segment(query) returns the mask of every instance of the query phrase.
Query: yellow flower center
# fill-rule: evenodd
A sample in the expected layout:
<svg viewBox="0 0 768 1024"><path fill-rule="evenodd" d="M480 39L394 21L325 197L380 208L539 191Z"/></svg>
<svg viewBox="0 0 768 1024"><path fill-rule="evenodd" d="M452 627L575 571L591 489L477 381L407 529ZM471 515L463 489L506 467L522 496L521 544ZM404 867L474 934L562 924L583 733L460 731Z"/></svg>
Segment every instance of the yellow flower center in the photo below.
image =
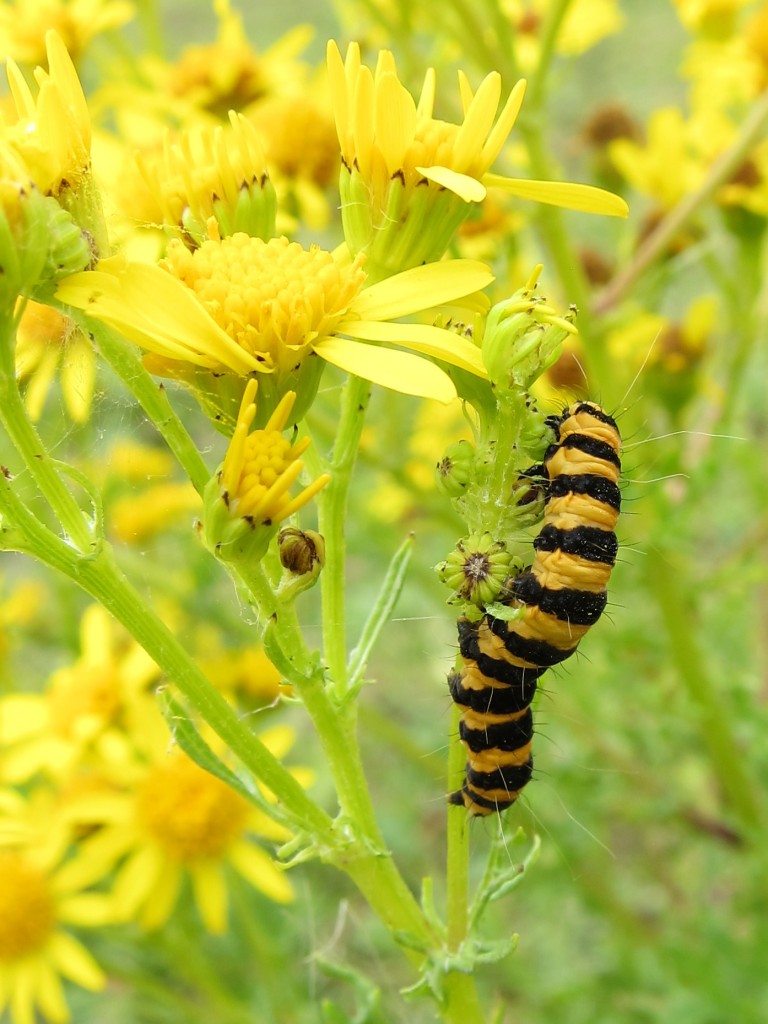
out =
<svg viewBox="0 0 768 1024"><path fill-rule="evenodd" d="M406 177L412 176L423 177L414 170L418 166L444 165L451 168L455 163L454 148L459 126L452 123L430 118L423 118L417 124L414 141L409 148L403 161ZM463 172L472 175L473 167L471 163L469 166L460 168Z"/></svg>
<svg viewBox="0 0 768 1024"><path fill-rule="evenodd" d="M306 250L285 238L273 238L266 242L240 232L221 240L208 240L192 253L180 242L170 242L164 266L193 291L211 316L232 339L271 368L289 371L308 353L312 345L331 333L345 314L362 287L365 278L360 257L347 267L337 264L330 253L315 247Z"/></svg>
<svg viewBox="0 0 768 1024"><path fill-rule="evenodd" d="M0 857L0 963L17 959L41 949L49 939L54 929L56 920L54 900L46 876L25 862L19 854L12 852L1 852Z"/></svg>
<svg viewBox="0 0 768 1024"><path fill-rule="evenodd" d="M176 754L154 767L138 792L138 815L145 828L163 847L168 856L182 862L221 857L230 845L243 831L249 808L245 800L217 778L203 770L183 754Z"/></svg>
<svg viewBox="0 0 768 1024"><path fill-rule="evenodd" d="M111 666L81 665L55 679L49 694L52 726L59 735L69 736L77 731L78 724L86 719L96 718L106 724L117 719L121 707L120 688Z"/></svg>

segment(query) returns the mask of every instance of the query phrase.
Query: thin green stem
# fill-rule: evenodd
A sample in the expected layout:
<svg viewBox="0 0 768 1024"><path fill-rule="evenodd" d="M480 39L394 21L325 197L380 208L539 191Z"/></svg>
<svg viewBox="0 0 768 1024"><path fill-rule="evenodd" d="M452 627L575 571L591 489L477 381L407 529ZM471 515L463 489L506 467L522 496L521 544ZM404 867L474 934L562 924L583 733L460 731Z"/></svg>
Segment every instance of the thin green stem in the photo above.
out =
<svg viewBox="0 0 768 1024"><path fill-rule="evenodd" d="M170 402L164 387L156 382L144 367L135 347L114 331L97 321L87 319L77 311L67 308L68 314L78 321L83 329L92 333L104 358L134 397L166 442L198 492L202 494L211 474L203 458Z"/></svg>
<svg viewBox="0 0 768 1024"><path fill-rule="evenodd" d="M14 353L15 349L14 338L15 323L12 318L4 318L0 327L0 419L9 437L22 459L25 466L71 541L81 552L88 552L94 541L94 534L82 509L57 471L28 415L18 390L15 378Z"/></svg>
<svg viewBox="0 0 768 1024"><path fill-rule="evenodd" d="M546 86L557 42L563 22L571 4L572 0L555 0L549 6L539 41L539 55L537 65L528 85L526 96L529 107L538 110L544 101Z"/></svg>
<svg viewBox="0 0 768 1024"><path fill-rule="evenodd" d="M322 668L312 669L293 604L279 605L264 573L257 567L252 567L242 575L262 616L268 621L268 638L279 646L287 676L299 695L315 727L333 776L340 808L351 840L346 852L333 857L334 863L349 875L390 930L406 932L423 945L433 945L435 941L425 917L392 860L380 831L365 775L356 734L356 705L350 701L336 701L325 685ZM413 963L420 963L423 958L414 954Z"/></svg>
<svg viewBox="0 0 768 1024"><path fill-rule="evenodd" d="M371 383L350 375L344 388L338 430L328 470L331 474L331 481L318 497L318 513L319 529L326 542L326 563L321 578L321 594L323 629L324 655L334 686L339 694L346 688L347 674L347 656L345 626L346 507L350 482L371 391Z"/></svg>
<svg viewBox="0 0 768 1024"><path fill-rule="evenodd" d="M597 297L593 308L595 313L602 314L614 307L631 287L666 249L670 241L679 230L710 198L717 188L733 176L763 133L768 122L768 90L760 96L742 123L738 136L730 147L713 163L699 188L687 195L666 215L638 249L631 264L616 276Z"/></svg>
<svg viewBox="0 0 768 1024"><path fill-rule="evenodd" d="M449 807L447 825L447 868L446 881L447 903L446 919L447 923L447 947L452 952L457 952L466 938L468 929L468 899L469 821L465 807ZM459 739L459 727L460 711L457 705L453 705L451 717L451 733L449 738L448 783L449 789L455 787L463 773L466 757L464 748Z"/></svg>

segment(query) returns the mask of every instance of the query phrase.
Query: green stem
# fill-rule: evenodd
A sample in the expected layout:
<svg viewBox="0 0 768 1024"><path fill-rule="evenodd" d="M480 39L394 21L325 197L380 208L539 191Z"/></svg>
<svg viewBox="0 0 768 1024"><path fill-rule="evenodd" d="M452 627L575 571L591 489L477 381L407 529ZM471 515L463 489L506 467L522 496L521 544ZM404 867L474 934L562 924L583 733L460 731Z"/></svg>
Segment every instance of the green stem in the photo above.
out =
<svg viewBox="0 0 768 1024"><path fill-rule="evenodd" d="M356 706L352 701L338 702L325 685L322 669L312 669L293 604L280 605L264 573L258 568L251 567L243 576L261 616L267 620L270 637L280 648L287 677L295 688L313 722L332 773L340 808L351 839L348 849L333 857L333 862L349 875L390 930L406 932L424 946L434 945L436 940L420 907L394 864L378 825L360 754L356 726ZM411 962L420 964L424 957L415 952Z"/></svg>
<svg viewBox="0 0 768 1024"><path fill-rule="evenodd" d="M82 552L88 552L94 541L94 536L84 513L57 471L27 413L16 384L14 359L15 347L15 320L7 316L0 325L0 420L21 457L27 470L36 483L72 543Z"/></svg>
<svg viewBox="0 0 768 1024"><path fill-rule="evenodd" d="M170 402L164 387L156 382L144 367L134 346L108 327L94 320L87 319L77 311L67 309L68 314L78 321L83 329L93 334L102 355L137 401L166 442L198 492L202 494L211 474L204 460Z"/></svg>
<svg viewBox="0 0 768 1024"><path fill-rule="evenodd" d="M452 952L457 952L466 938L468 929L468 900L469 822L465 807L449 807L447 825L447 869L446 880L447 902L447 947ZM459 706L453 705L451 717L451 733L449 738L448 783L449 789L454 788L464 772L466 753L458 734L460 715Z"/></svg>
<svg viewBox="0 0 768 1024"><path fill-rule="evenodd" d="M367 381L351 376L345 385L336 440L328 469L332 476L331 481L318 497L318 512L319 530L326 540L326 563L321 578L321 591L324 655L335 689L341 694L347 686L347 655L345 631L345 599L346 509L349 486L372 387Z"/></svg>
<svg viewBox="0 0 768 1024"><path fill-rule="evenodd" d="M704 657L696 641L691 625L691 611L680 583L682 575L669 553L650 547L646 561L646 570L650 591L658 603L671 647L672 658L690 699L700 712L700 735L709 752L712 767L733 810L744 826L751 830L760 822L762 808L754 790L753 779L745 767L744 759L740 755L728 715L728 702L725 694L719 694L709 675Z"/></svg>
<svg viewBox="0 0 768 1024"><path fill-rule="evenodd" d="M452 971L447 976L445 980L446 1005L443 1014L443 1018L446 1024L485 1024L486 1018L481 1006L475 983L474 977L470 974L456 971Z"/></svg>
<svg viewBox="0 0 768 1024"><path fill-rule="evenodd" d="M537 65L529 83L526 94L526 98L529 108L540 109L544 100L546 86L552 61L554 57L556 44L566 15L571 4L572 0L555 0L549 6L545 22L539 39L539 55Z"/></svg>
<svg viewBox="0 0 768 1024"><path fill-rule="evenodd" d="M733 176L763 133L768 120L768 90L755 103L742 124L738 135L734 142L713 164L699 188L685 196L663 219L638 249L632 263L616 276L597 297L593 308L595 313L602 314L613 308L636 281L666 249L672 238L702 205L708 201L716 189Z"/></svg>

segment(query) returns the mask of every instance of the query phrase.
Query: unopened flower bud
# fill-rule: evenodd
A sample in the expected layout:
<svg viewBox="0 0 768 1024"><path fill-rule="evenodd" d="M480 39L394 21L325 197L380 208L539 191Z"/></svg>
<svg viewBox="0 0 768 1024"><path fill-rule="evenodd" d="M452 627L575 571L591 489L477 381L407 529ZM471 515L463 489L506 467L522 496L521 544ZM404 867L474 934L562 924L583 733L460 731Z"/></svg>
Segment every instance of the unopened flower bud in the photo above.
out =
<svg viewBox="0 0 768 1024"><path fill-rule="evenodd" d="M322 535L312 530L303 531L294 527L283 528L278 537L278 548L281 564L288 572L296 576L312 576L315 580L325 564L325 541Z"/></svg>
<svg viewBox="0 0 768 1024"><path fill-rule="evenodd" d="M448 497L458 497L465 492L471 480L475 456L475 448L468 440L460 440L447 448L441 460L436 465L436 478L439 489Z"/></svg>
<svg viewBox="0 0 768 1024"><path fill-rule="evenodd" d="M538 266L525 286L509 298L493 307L489 312L482 347L483 359L490 378L499 396L510 389L528 388L559 356L563 341L568 334L577 333L571 321L573 310L565 317L560 317L544 298L535 294L536 283L542 267Z"/></svg>

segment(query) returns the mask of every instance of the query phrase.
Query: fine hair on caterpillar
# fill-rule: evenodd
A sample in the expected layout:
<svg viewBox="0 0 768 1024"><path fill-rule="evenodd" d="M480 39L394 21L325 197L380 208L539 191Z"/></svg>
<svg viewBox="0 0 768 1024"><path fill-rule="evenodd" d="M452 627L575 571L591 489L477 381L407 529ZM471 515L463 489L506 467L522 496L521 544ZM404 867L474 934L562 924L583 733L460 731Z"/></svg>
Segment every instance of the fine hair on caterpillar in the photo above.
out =
<svg viewBox="0 0 768 1024"><path fill-rule="evenodd" d="M511 578L499 602L518 613L507 620L485 611L477 622L461 615L457 623L462 666L447 677L452 698L462 709L460 737L468 753L463 787L449 796L450 803L464 806L473 816L485 816L512 806L533 772L531 705L541 674L574 654L581 639L603 613L607 600L607 587L618 549L615 529L622 501L619 489L621 439L615 420L597 404L585 401L572 404L560 415L546 419L556 438L545 453L540 469L545 501L543 525L533 543L534 557L531 565Z"/></svg>

